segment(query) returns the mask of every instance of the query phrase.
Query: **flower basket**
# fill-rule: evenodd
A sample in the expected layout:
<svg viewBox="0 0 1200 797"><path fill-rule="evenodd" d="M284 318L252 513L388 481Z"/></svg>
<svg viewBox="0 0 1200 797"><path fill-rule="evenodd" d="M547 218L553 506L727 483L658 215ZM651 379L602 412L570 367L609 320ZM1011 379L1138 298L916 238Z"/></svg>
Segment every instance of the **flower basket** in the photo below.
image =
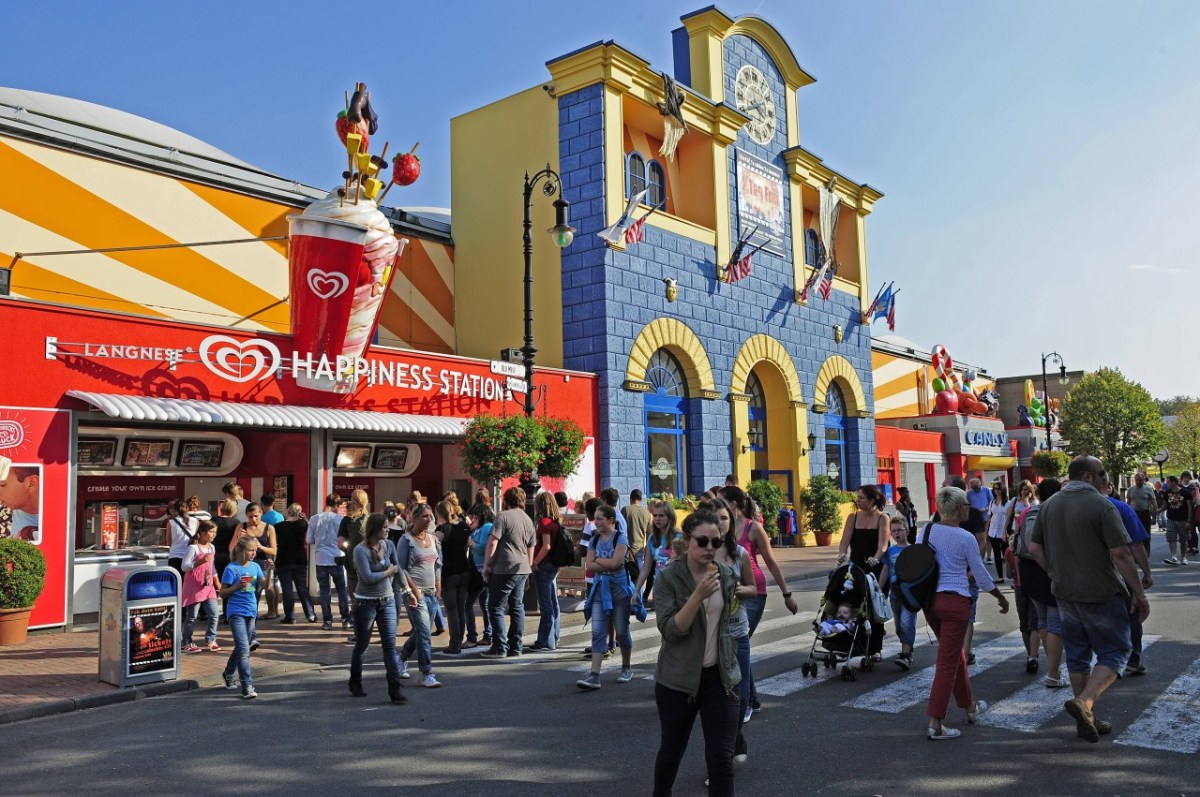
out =
<svg viewBox="0 0 1200 797"><path fill-rule="evenodd" d="M481 415L469 421L459 447L463 466L467 473L477 482L489 482L534 471L542 458L546 437L542 425L536 420L522 416L493 416Z"/></svg>
<svg viewBox="0 0 1200 797"><path fill-rule="evenodd" d="M584 434L580 427L570 419L544 418L538 421L546 438L538 467L539 475L555 478L565 478L575 473L582 457L584 445Z"/></svg>

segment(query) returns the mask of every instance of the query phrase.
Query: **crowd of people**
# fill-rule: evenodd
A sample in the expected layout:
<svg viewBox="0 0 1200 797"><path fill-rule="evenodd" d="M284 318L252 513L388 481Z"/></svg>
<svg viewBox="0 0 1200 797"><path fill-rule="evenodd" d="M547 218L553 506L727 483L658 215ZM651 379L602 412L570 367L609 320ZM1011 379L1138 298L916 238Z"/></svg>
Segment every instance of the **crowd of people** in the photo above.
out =
<svg viewBox="0 0 1200 797"><path fill-rule="evenodd" d="M211 519L194 498L170 505L170 564L183 575L183 651L219 651L218 622L226 621L234 641L223 675L227 687L255 697L249 656L259 645L256 628L264 598L267 618L293 625L297 600L306 621L334 629L334 595L342 628L353 633L348 691L363 698L363 655L376 638L383 651L389 701L401 703L414 658L422 687L438 688L432 638L449 635L439 655L454 657L479 645L486 660L523 656L526 582L537 592L540 611L534 651L556 651L562 636L557 573L568 562L580 561L585 575L584 617L591 623L591 643L582 651L591 668L576 684L583 692L600 690L603 661L620 653L619 685L633 680L631 621L653 611L662 638L654 681L662 737L655 764L654 793L669 795L697 715L702 721L710 794L732 794L733 762L748 759L745 726L758 707L751 664L752 638L765 609L768 572L792 615L798 611L753 501L732 479L702 495L681 527L671 501L656 501L633 489L623 507L613 488L574 503L587 519L578 542L563 531L563 517L571 503L564 493L538 493L532 519L525 511L527 495L516 486L503 492L499 512L483 490L465 512L452 492L432 506L418 492L373 514L365 492L327 496L322 511L308 519L298 503L276 512L270 494L259 504L246 501L234 482ZM936 514L923 527L905 488L892 508L877 485L860 486L842 536L838 558L874 575L889 601L901 650L894 661L902 671L912 668L917 618L921 612L940 643L926 711L929 740L954 739L962 733L945 722L951 698L972 724L989 706L972 693L968 667L974 660L972 633L979 592L992 593L1004 615L1010 599L999 587L1009 581L1026 652L1025 672L1038 675L1044 650L1046 689L1072 688L1064 709L1076 721L1078 736L1094 743L1113 726L1095 715L1096 702L1117 677L1142 675L1141 626L1149 611L1149 529L1157 520L1172 549L1167 565L1185 564L1194 549L1200 486L1186 473L1152 486L1140 472L1121 501L1099 460L1077 456L1065 481L1019 482L1010 497L1005 487L949 476L936 496ZM919 608L902 599L904 552L925 544L933 551L936 587ZM830 633L855 622L851 606L821 619ZM872 626L866 656L881 661L884 622ZM314 556L320 606L310 600L307 579L309 555ZM402 607L411 629L400 645L398 627ZM202 639L194 631L199 615L206 620Z"/></svg>

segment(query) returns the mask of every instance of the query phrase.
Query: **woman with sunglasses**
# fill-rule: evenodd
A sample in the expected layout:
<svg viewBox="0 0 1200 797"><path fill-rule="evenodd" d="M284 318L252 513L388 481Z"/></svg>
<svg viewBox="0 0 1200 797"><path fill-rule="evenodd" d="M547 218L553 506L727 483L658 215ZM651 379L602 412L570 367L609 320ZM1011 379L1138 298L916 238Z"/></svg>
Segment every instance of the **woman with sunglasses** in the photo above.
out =
<svg viewBox="0 0 1200 797"><path fill-rule="evenodd" d="M881 490L873 484L863 484L856 492L856 511L847 518L839 546L838 566L843 565L848 560L857 567L870 572L878 579L881 574L885 555L891 541L889 517L882 511L887 502ZM867 651L876 661L880 660L885 627L884 623L873 623Z"/></svg>
<svg viewBox="0 0 1200 797"><path fill-rule="evenodd" d="M730 614L736 600L738 576L731 568L714 560L723 542L718 515L702 507L686 518L682 531L687 553L662 571L654 588L658 627L662 636L655 676L655 694L661 729L661 741L655 764L653 795L660 797L670 796L697 714L701 715L710 797L733 795L733 757L739 722L738 685L742 677L736 656L736 646L730 634Z"/></svg>

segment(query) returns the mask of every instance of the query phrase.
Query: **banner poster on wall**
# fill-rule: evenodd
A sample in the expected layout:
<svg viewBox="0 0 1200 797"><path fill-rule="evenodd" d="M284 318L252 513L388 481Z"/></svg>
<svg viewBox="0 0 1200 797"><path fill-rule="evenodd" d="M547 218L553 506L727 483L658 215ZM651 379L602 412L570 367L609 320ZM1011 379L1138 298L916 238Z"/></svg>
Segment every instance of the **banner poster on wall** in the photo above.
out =
<svg viewBox="0 0 1200 797"><path fill-rule="evenodd" d="M127 677L171 669L174 665L176 622L174 602L157 605L132 607L128 608L128 620L127 625L129 637Z"/></svg>
<svg viewBox="0 0 1200 797"><path fill-rule="evenodd" d="M736 154L736 188L739 240L754 231L748 242L755 246L762 245L764 250L779 256L785 256L785 231L784 176L782 169L761 159L738 150Z"/></svg>

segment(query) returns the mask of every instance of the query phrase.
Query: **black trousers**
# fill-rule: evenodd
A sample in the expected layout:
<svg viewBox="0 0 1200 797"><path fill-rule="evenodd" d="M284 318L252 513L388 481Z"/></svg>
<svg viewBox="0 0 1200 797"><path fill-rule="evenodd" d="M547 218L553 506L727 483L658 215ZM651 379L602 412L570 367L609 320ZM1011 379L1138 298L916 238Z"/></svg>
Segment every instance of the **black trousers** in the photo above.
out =
<svg viewBox="0 0 1200 797"><path fill-rule="evenodd" d="M660 748L655 762L653 797L670 797L681 761L686 751L696 716L700 716L704 738L710 797L731 797L734 793L733 761L734 747L739 725L739 699L736 693L731 695L726 692L716 666L702 669L699 689L694 699L682 692L659 685L654 687L661 728Z"/></svg>
<svg viewBox="0 0 1200 797"><path fill-rule="evenodd" d="M993 562L998 578L1003 579L1005 576L1005 566L1004 553L1007 548L1007 541L1003 538L999 538L989 537L988 540L991 546L993 557Z"/></svg>

